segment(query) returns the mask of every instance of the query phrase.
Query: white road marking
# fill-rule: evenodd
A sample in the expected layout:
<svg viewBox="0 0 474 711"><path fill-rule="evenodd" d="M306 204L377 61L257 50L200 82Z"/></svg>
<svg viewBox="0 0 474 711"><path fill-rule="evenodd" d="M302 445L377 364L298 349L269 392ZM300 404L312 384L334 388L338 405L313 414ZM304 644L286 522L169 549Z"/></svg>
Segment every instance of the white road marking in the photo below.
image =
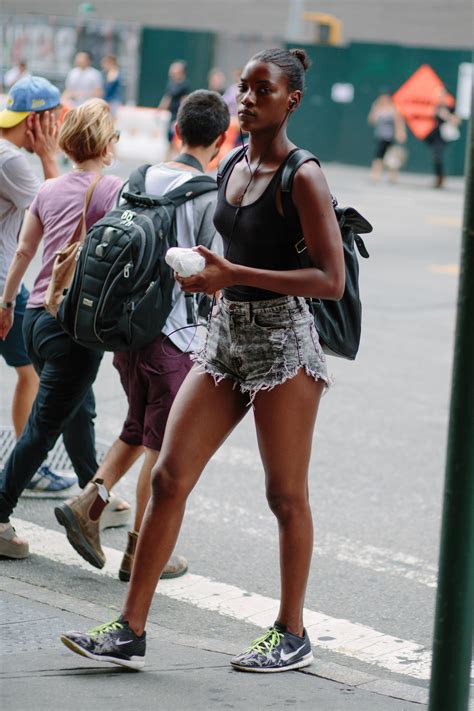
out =
<svg viewBox="0 0 474 711"><path fill-rule="evenodd" d="M407 675L419 679L429 679L431 658L430 652L415 642L397 638L368 627L342 619L333 618L323 613L305 609L304 613L306 627L314 645L384 668L391 672ZM181 578L160 581L159 594L194 605L199 608L265 627L273 623L278 609L277 600L243 590L238 587L214 581L203 576L188 574ZM88 572L116 578L123 552L110 548L103 548L108 561L102 570L94 569L72 550L64 534L20 519L13 519L12 523L23 536L30 540L31 552L61 564L78 567Z"/></svg>
<svg viewBox="0 0 474 711"><path fill-rule="evenodd" d="M437 587L437 567L418 557L388 548L366 545L359 541L332 534L328 534L321 538L317 538L314 548L316 554L377 572L391 575L432 588ZM254 539L267 539L268 535L274 536L273 519L260 514L258 527L249 525L248 509L239 506L233 501L216 501L198 492L194 492L187 509L189 515L195 521L201 521L207 524L234 521L238 528L240 518L247 534ZM234 460L239 454L234 451L229 454ZM240 448L229 448L235 450Z"/></svg>
<svg viewBox="0 0 474 711"><path fill-rule="evenodd" d="M459 264L431 264L428 268L431 272L440 274L459 275L460 271Z"/></svg>
<svg viewBox="0 0 474 711"><path fill-rule="evenodd" d="M462 216L435 215L430 215L425 218L426 223L433 225L460 227L462 226Z"/></svg>
<svg viewBox="0 0 474 711"><path fill-rule="evenodd" d="M437 567L415 556L385 548L367 545L330 534L324 538L323 544L315 545L314 549L318 554L331 557L341 561L377 572L385 573L406 579L431 588L437 588Z"/></svg>

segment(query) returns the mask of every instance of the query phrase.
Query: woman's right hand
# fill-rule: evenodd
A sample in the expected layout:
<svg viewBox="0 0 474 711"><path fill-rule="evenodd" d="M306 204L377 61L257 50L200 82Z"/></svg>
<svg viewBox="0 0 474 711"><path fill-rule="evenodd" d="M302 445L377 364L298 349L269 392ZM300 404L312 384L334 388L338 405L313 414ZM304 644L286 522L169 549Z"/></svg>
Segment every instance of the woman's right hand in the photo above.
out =
<svg viewBox="0 0 474 711"><path fill-rule="evenodd" d="M225 287L230 286L234 283L233 278L233 264L223 257L218 255L201 245L195 249L206 259L206 265L204 270L192 276L184 278L177 275L175 279L180 283L182 291L193 293L204 293L211 295Z"/></svg>
<svg viewBox="0 0 474 711"><path fill-rule="evenodd" d="M46 111L40 114L32 112L27 118L28 134L32 150L42 159L54 159L58 148L57 134L58 132L58 122L54 111Z"/></svg>
<svg viewBox="0 0 474 711"><path fill-rule="evenodd" d="M12 308L0 308L0 339L5 340L8 334L12 327L14 318L14 313Z"/></svg>

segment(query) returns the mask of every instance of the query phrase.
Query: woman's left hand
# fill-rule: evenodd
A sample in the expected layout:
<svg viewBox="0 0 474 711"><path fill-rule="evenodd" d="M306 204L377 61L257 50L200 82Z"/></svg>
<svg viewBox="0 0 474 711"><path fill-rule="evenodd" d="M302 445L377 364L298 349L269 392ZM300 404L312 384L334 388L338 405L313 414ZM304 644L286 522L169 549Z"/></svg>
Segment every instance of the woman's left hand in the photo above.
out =
<svg viewBox="0 0 474 711"><path fill-rule="evenodd" d="M195 249L206 259L206 265L204 270L195 275L185 278L176 273L176 279L181 286L182 292L191 292L204 293L211 295L223 288L229 286L233 283L232 270L233 264L226 259L212 252L203 246L200 246Z"/></svg>

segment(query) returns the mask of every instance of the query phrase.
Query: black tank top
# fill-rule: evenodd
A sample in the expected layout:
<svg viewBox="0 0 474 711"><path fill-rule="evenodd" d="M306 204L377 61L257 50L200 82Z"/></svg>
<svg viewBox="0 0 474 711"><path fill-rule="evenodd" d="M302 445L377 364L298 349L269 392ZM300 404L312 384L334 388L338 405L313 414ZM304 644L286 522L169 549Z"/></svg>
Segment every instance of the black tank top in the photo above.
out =
<svg viewBox="0 0 474 711"><path fill-rule="evenodd" d="M224 256L233 263L255 268L283 271L299 268L296 251L288 233L288 227L285 219L276 209L276 197L281 178L281 173L285 164L285 159L260 197L253 202L240 208L232 235L232 228L237 207L229 203L226 198L227 185L232 170L225 176L219 188L217 203L214 219L215 227L222 237L224 245ZM224 296L233 301L254 301L278 298L283 294L248 286L234 285L223 290Z"/></svg>

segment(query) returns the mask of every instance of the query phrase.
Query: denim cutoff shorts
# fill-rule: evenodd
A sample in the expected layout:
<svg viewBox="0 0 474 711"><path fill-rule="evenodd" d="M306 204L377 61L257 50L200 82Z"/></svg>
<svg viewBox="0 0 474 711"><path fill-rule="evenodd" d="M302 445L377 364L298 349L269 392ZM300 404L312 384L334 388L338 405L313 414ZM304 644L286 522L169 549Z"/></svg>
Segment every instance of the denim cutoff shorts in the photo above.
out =
<svg viewBox="0 0 474 711"><path fill-rule="evenodd" d="M305 300L300 297L286 296L275 299L253 302L236 302L222 298L218 303L208 323L206 336L203 347L191 356L201 370L212 375L216 384L225 378L231 379L242 393L248 394L250 404L260 390L268 390L295 376L302 367L313 380L322 380L329 385L325 356L320 345L312 314Z"/></svg>

